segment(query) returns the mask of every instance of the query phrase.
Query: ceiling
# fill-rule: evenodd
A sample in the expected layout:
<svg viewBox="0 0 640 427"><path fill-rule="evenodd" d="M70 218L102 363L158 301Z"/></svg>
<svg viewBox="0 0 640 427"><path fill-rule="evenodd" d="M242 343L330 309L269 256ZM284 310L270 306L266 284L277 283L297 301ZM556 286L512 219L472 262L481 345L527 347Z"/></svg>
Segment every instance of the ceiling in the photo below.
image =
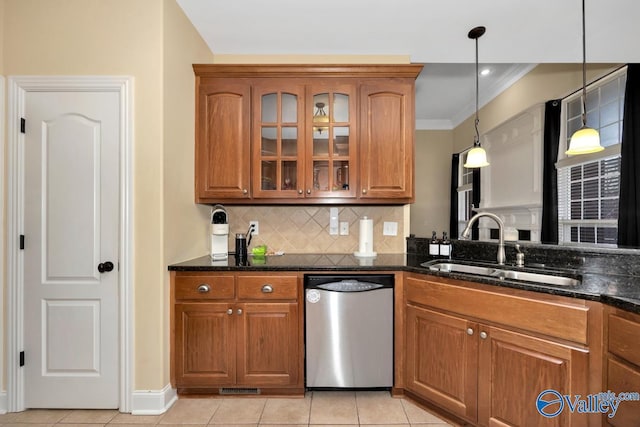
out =
<svg viewBox="0 0 640 427"><path fill-rule="evenodd" d="M416 123L418 129L452 129L475 111L475 43L467 37L468 30L479 25L487 26L486 34L479 39L479 62L493 71L480 79L480 106L491 100L539 63L578 63L582 61L581 8L580 0L343 0L268 0L176 0L214 54L259 55L401 55L426 65L416 83ZM640 40L640 26L636 22L640 12L640 3L636 0L586 0L587 61L606 63L640 62L640 52L635 41Z"/></svg>

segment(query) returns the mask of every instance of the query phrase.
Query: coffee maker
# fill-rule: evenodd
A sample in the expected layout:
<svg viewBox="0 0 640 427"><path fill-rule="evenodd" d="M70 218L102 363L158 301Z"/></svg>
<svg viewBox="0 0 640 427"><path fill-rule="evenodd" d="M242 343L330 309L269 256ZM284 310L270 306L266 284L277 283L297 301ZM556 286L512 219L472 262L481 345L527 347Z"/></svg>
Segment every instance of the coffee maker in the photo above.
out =
<svg viewBox="0 0 640 427"><path fill-rule="evenodd" d="M215 205L211 211L211 223L210 227L211 241L211 256L212 260L226 260L228 257L228 249L229 229L228 218L226 210L222 205Z"/></svg>

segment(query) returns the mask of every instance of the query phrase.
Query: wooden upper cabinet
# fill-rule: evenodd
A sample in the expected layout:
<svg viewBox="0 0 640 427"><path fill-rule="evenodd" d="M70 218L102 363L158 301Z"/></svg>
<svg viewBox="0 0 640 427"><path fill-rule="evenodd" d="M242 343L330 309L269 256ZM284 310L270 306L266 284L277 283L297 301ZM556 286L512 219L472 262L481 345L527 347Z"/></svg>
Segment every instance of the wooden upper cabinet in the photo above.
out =
<svg viewBox="0 0 640 427"><path fill-rule="evenodd" d="M401 81L367 82L360 87L361 107L360 166L360 183L359 196L363 199L397 199L406 202L413 202L415 197L414 190L414 130L415 126L414 99L414 83L412 79L405 79Z"/></svg>
<svg viewBox="0 0 640 427"><path fill-rule="evenodd" d="M400 204L414 201L414 80L422 69L422 65L405 64L401 65L193 65L196 76L196 203L253 204L333 204Z"/></svg>
<svg viewBox="0 0 640 427"><path fill-rule="evenodd" d="M251 89L248 84L232 79L217 79L200 79L197 90L196 105L195 178L195 195L197 203L208 203L216 199L225 200L248 199L250 195L250 145L251 125L250 121Z"/></svg>

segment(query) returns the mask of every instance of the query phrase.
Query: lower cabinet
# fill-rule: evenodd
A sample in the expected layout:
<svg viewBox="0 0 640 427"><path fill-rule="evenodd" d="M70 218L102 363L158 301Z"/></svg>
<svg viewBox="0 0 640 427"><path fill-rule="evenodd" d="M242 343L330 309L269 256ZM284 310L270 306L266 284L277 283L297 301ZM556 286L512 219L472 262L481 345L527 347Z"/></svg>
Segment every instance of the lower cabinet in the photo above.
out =
<svg viewBox="0 0 640 427"><path fill-rule="evenodd" d="M599 425L600 415L573 414L567 407L556 416L547 418L539 413L536 404L539 394L546 390L554 390L563 395L585 396L589 389L590 352L583 334L576 335L577 343L545 336L535 331L527 331L528 323L518 324L517 319L538 310L541 325L532 328L553 330L552 322L576 321L586 329L588 311L579 305L544 302L512 295L465 288L465 282L444 280L438 277L433 281L410 276L405 283L406 336L405 347L405 388L415 396L429 402L462 419L479 426L566 426ZM566 318L558 309L565 304ZM487 313L487 318L478 317L478 313ZM552 413L552 404L546 410ZM551 394L545 400L555 396Z"/></svg>
<svg viewBox="0 0 640 427"><path fill-rule="evenodd" d="M605 369L605 391L611 391L618 395L622 393L635 393L635 396L627 396L632 399L637 399L640 392L640 316L620 310L609 308L605 315L606 346ZM640 400L626 400L620 402L614 416L604 416L606 425L621 427L640 425Z"/></svg>
<svg viewBox="0 0 640 427"><path fill-rule="evenodd" d="M303 364L301 328L302 319L298 303L298 276L249 276L239 275L217 277L213 274L195 279L193 275L174 277L175 295L182 295L185 300L175 299L172 326L172 382L179 392L200 391L218 392L220 388L261 388L289 389L292 393L303 392ZM228 286L231 279L233 286L230 292L215 293L222 286ZM180 292L181 287L201 289L193 292Z"/></svg>

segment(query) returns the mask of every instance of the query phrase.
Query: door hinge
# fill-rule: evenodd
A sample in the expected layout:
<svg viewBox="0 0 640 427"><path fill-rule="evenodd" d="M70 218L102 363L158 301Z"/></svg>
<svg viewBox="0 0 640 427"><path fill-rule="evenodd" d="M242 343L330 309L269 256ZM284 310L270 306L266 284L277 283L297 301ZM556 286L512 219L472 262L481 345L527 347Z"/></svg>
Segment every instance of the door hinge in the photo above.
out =
<svg viewBox="0 0 640 427"><path fill-rule="evenodd" d="M23 134L27 133L26 132L25 127L26 129L26 120L25 118L21 118L20 121L20 132Z"/></svg>
<svg viewBox="0 0 640 427"><path fill-rule="evenodd" d="M19 354L19 366L21 367L25 365L25 352L23 351L22 350Z"/></svg>
<svg viewBox="0 0 640 427"><path fill-rule="evenodd" d="M25 246L25 237L24 235L20 235L19 238L19 248L20 250L24 250Z"/></svg>

